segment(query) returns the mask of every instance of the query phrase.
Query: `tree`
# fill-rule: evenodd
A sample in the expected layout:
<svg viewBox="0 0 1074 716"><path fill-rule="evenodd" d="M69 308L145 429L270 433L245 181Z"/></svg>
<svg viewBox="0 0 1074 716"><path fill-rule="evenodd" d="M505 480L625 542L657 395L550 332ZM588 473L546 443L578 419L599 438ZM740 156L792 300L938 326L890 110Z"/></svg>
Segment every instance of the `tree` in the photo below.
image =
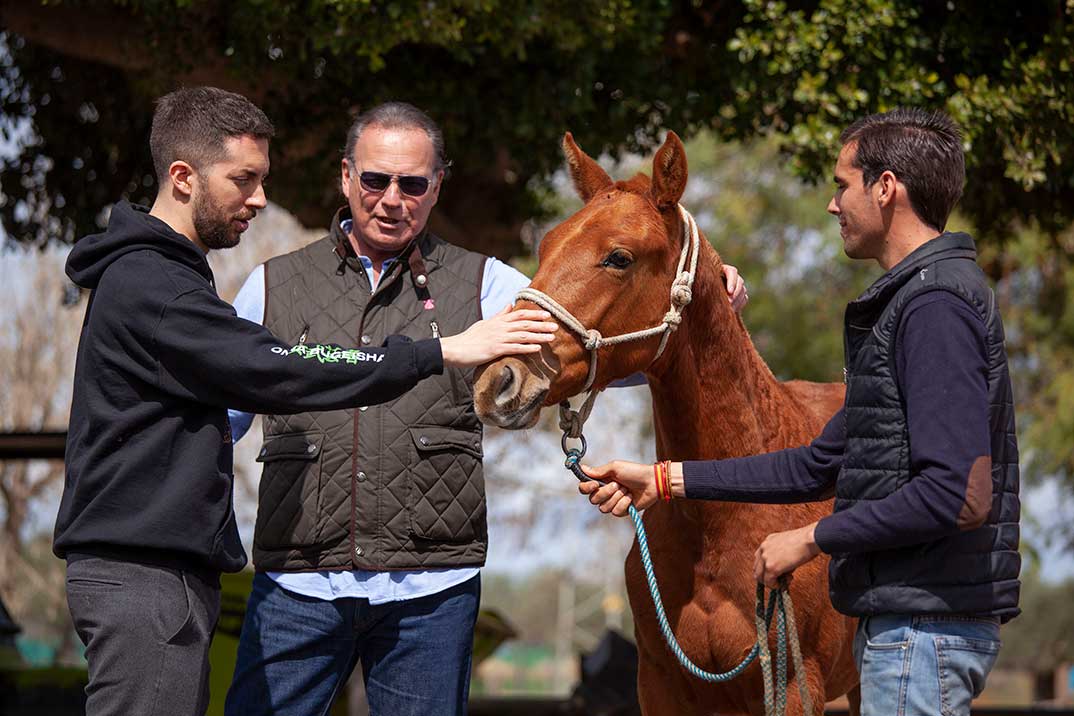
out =
<svg viewBox="0 0 1074 716"><path fill-rule="evenodd" d="M1034 701L1055 699L1056 672L1074 661L1074 579L1054 584L1043 581L1035 564L1023 572L1020 603L1023 614L1002 632L1003 648L1000 653L998 666L1025 669L1034 674Z"/></svg>
<svg viewBox="0 0 1074 716"><path fill-rule="evenodd" d="M0 294L0 303L5 306L4 330L0 334L0 422L0 430L65 430L71 401L71 377L84 305L72 305L65 294L60 251L6 258L10 262ZM31 633L43 631L61 642L69 636L67 608L63 590L64 576L63 564L51 555L51 540L42 537L50 532L64 472L60 461L0 461L0 593L16 619Z"/></svg>
<svg viewBox="0 0 1074 716"><path fill-rule="evenodd" d="M4 226L21 241L69 240L93 227L101 208L121 194L144 199L154 183L145 150L152 98L180 84L211 83L244 92L263 105L280 129L275 148L274 197L308 224L322 225L338 200L335 177L345 130L354 112L388 98L409 100L432 111L443 123L458 175L445 189L438 227L469 246L505 255L518 254L520 222L540 209L545 176L559 164L558 138L568 128L589 151L638 151L652 146L667 127L689 136L709 126L724 140L775 133L805 177L827 176L840 129L862 114L901 104L947 107L966 128L972 190L964 205L975 225L999 237L1012 219L1033 220L1052 236L1069 223L1074 201L1071 161L1074 75L1070 70L1073 7L1062 0L1025 3L1001 0L985 8L963 3L836 0L785 2L726 0L712 3L635 0L531 3L514 0L396 0L387 4L344 0L204 2L177 0L50 2L8 0L4 10L8 49L0 89L9 130L22 117L34 127L33 140L2 169Z"/></svg>

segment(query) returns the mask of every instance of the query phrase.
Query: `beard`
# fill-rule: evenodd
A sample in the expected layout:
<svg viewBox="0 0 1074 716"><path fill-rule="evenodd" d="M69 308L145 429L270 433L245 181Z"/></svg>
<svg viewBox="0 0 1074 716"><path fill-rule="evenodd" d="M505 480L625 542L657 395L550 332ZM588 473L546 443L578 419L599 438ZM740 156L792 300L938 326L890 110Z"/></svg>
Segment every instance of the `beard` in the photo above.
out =
<svg viewBox="0 0 1074 716"><path fill-rule="evenodd" d="M250 221L257 213L249 210L232 215L215 202L207 192L200 192L194 197L193 206L193 219L194 229L198 237L205 247L211 250L215 250L233 248L239 244L242 232L237 230L233 225L233 220Z"/></svg>

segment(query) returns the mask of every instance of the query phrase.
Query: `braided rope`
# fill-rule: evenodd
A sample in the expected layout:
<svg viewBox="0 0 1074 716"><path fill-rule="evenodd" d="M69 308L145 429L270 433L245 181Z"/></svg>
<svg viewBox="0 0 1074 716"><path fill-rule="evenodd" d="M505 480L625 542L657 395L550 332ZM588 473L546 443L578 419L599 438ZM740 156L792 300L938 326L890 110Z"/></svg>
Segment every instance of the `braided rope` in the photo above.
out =
<svg viewBox="0 0 1074 716"><path fill-rule="evenodd" d="M795 672L804 714L808 716L814 713L812 699L808 687L798 635L798 630L790 593L788 589L784 595L787 629L792 638L789 640Z"/></svg>
<svg viewBox="0 0 1074 716"><path fill-rule="evenodd" d="M591 391L586 398L578 411L572 410L568 400L562 401L559 405L559 413L560 417L559 428L569 437L575 439L581 438L584 424L588 419L594 405L596 397L601 391Z"/></svg>
<svg viewBox="0 0 1074 716"><path fill-rule="evenodd" d="M812 700L808 690L790 594L785 583L771 592L766 604L764 585L758 582L755 613L756 640L751 650L738 665L723 673L709 672L694 664L678 643L667 617L659 590L643 523L639 511L631 504L629 513L634 524L640 555L659 624L665 642L682 667L698 679L711 683L726 682L741 674L755 658L759 661L763 676L765 716L785 716L788 677L786 665L786 649L789 644L793 656L804 716L812 716ZM591 479L580 469L580 461L585 452L585 441L583 436L581 449L567 448L564 436L565 467L583 481ZM777 669L773 675L768 639L773 614L777 615Z"/></svg>
<svg viewBox="0 0 1074 716"><path fill-rule="evenodd" d="M787 648L789 644L793 658L804 714L812 716L812 700L808 690L790 593L785 584L772 591L766 604L764 584L758 584L755 617L757 638L752 649L741 662L730 670L720 673L706 671L693 663L680 646L668 621L659 590L643 523L639 511L631 504L629 513L634 525L643 566L660 627L666 643L683 668L700 680L712 683L726 682L740 675L755 659L759 660L763 675L765 712L767 716L781 716L785 714L788 679L787 666ZM776 618L777 642L776 668L774 678L768 641L768 634L774 614Z"/></svg>

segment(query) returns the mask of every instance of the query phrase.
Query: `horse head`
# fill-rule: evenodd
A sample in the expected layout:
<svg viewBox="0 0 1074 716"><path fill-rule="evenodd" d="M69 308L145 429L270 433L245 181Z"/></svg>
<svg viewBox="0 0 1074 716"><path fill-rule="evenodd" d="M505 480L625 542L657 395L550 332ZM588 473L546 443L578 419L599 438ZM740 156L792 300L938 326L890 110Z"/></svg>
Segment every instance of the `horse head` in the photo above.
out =
<svg viewBox="0 0 1074 716"><path fill-rule="evenodd" d="M585 204L583 208L547 233L539 247L539 269L530 286L534 293L520 299L514 308L534 308L550 299L576 321L574 329L560 330L555 340L537 354L502 358L483 367L477 373L474 396L477 412L483 421L508 429L529 428L537 421L541 407L553 405L590 387L600 388L613 381L650 368L664 346L663 331L630 342L609 344L604 341L645 329L665 326L665 318L677 324L669 312L676 294L681 308L689 299L689 287L675 288L681 258L688 253L692 220L677 206L687 182L687 161L681 140L670 132L653 159L652 180L641 173L626 181L614 182L597 162L583 152L567 132L562 142L573 184ZM573 323L562 315L555 316L562 323Z"/></svg>

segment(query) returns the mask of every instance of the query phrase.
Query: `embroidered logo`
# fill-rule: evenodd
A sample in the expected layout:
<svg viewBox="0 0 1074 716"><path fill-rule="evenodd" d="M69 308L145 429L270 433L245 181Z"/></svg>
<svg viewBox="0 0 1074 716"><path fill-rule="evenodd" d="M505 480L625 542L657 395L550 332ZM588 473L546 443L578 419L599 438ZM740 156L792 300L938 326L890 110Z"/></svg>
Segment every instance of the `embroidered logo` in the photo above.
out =
<svg viewBox="0 0 1074 716"><path fill-rule="evenodd" d="M430 310L434 310L435 306L435 302L432 298L424 299L424 310L428 311Z"/></svg>
<svg viewBox="0 0 1074 716"><path fill-rule="evenodd" d="M296 354L305 359L314 359L323 364L345 362L352 365L362 362L381 362L386 354L380 353L372 353L357 349L344 349L332 346L299 344L289 350L278 346L272 348L272 352L282 356Z"/></svg>

